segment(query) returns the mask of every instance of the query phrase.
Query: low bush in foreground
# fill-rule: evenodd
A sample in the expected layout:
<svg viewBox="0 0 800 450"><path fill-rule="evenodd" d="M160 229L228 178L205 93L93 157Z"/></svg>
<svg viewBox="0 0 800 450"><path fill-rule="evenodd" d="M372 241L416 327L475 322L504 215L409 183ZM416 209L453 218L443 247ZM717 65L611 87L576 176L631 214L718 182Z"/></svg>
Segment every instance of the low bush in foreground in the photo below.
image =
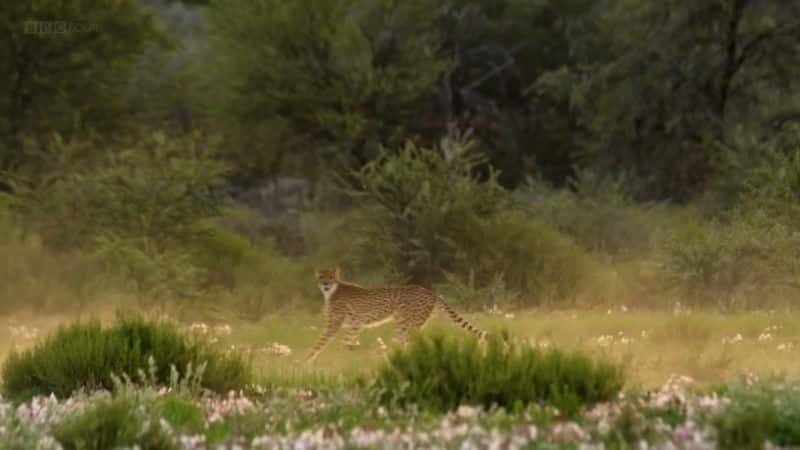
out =
<svg viewBox="0 0 800 450"><path fill-rule="evenodd" d="M690 377L672 375L659 389L644 391L631 390L566 417L549 404L533 404L511 410L460 405L457 409L448 411L409 407L405 408L386 407L358 387L323 388L322 380L297 379L288 387L198 396L179 388L168 391L123 383L113 394L103 391L80 393L69 398L37 397L16 405L0 397L0 450L35 449L44 450L126 448L152 449L251 448L514 448L559 449L595 448L722 449L798 448L798 384L759 382L747 386L736 384L711 392L699 388ZM447 381L445 371L428 373L428 378ZM551 367L552 372L568 370Z"/></svg>
<svg viewBox="0 0 800 450"><path fill-rule="evenodd" d="M781 447L800 447L800 386L768 383L760 383L750 387L738 387L728 388L724 394L731 398L731 403L725 411L714 418L713 424L717 430L719 449L762 449L767 441Z"/></svg>
<svg viewBox="0 0 800 450"><path fill-rule="evenodd" d="M120 317L113 327L103 328L98 322L78 323L64 327L33 348L10 354L3 367L2 393L10 398L26 398L37 394L46 395L53 393L62 398L77 389L113 388L113 375L120 376L127 375L135 379L145 378L150 383L167 384L170 380L173 365L180 378L189 377L188 370L202 370L200 386L219 392L241 388L248 382L248 364L241 356L221 353L202 342L181 334L173 325L165 322L152 322L136 316L126 318Z"/></svg>
<svg viewBox="0 0 800 450"><path fill-rule="evenodd" d="M380 369L375 382L376 391L382 402L404 405L412 404L436 410L449 410L465 404L489 407L520 408L532 403L546 403L556 407L566 416L574 415L584 406L613 399L623 387L624 373L620 366L610 362L592 359L579 352L570 353L555 349L543 350L515 343L506 336L490 338L484 350L472 339L463 342L438 336L416 338L407 350L398 350L390 355L387 364Z"/></svg>
<svg viewBox="0 0 800 450"><path fill-rule="evenodd" d="M67 450L98 450L124 447L137 448L143 450L169 450L178 448L169 432L156 415L151 412L130 395L123 395L98 402L83 413L70 417L58 425L53 434L56 440Z"/></svg>

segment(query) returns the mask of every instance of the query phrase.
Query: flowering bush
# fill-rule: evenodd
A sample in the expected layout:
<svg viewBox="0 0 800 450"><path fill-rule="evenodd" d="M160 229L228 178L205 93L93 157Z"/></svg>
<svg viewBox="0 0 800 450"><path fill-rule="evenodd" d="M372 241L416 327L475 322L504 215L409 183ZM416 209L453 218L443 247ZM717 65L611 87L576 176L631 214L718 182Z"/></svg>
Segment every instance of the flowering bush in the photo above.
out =
<svg viewBox="0 0 800 450"><path fill-rule="evenodd" d="M798 446L797 385L757 382L727 387L718 392L699 392L691 378L672 374L660 389L645 393L629 393L595 405L566 420L552 406L530 405L515 412L462 405L444 414L415 408L393 409L377 404L358 390L313 391L293 388L266 391L255 386L247 392L208 395L198 399L168 389L132 388L113 394L102 390L65 399L38 396L15 406L0 398L0 449L36 448L47 450L78 448L128 448L197 450L223 448L257 449L284 448L468 448L647 448L664 450L765 448L767 442L782 446Z"/></svg>

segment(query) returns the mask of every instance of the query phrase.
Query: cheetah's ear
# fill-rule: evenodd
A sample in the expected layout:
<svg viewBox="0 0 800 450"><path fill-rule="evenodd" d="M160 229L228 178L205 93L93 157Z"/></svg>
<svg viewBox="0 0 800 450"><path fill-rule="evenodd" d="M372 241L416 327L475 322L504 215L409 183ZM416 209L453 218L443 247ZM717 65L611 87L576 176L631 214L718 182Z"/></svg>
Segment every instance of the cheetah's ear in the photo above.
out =
<svg viewBox="0 0 800 450"><path fill-rule="evenodd" d="M341 272L339 267L336 267L334 270L334 275L336 280L340 280Z"/></svg>

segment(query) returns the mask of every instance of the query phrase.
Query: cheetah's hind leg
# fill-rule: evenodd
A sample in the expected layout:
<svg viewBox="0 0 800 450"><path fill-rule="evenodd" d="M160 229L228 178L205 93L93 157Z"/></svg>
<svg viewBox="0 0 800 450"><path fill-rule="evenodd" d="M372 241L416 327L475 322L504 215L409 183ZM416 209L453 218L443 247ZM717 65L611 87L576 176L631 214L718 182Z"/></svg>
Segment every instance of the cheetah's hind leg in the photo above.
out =
<svg viewBox="0 0 800 450"><path fill-rule="evenodd" d="M399 321L398 323L397 332L394 341L398 344L403 348L407 348L413 336L419 332L421 325L414 323Z"/></svg>
<svg viewBox="0 0 800 450"><path fill-rule="evenodd" d="M395 341L400 343L405 348L407 348L410 341L424 326L430 317L433 307L431 306L421 310L399 315L396 321L397 325L397 334Z"/></svg>

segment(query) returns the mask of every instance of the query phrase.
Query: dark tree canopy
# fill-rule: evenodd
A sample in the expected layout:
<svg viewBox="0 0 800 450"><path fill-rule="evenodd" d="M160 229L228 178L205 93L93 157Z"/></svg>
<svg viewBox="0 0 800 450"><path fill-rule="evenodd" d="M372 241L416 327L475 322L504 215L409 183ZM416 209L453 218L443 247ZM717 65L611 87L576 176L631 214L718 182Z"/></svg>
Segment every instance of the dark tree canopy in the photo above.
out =
<svg viewBox="0 0 800 450"><path fill-rule="evenodd" d="M614 33L615 57L608 63L594 68L583 85L580 95L581 110L594 141L585 147L588 160L610 171L626 171L643 179L645 195L650 197L684 199L703 189L714 170L714 142L726 140L726 132L739 125L758 127L768 117L781 111L783 105L769 104L770 97L787 95L795 91L798 79L795 75L800 63L800 3L780 1L705 0L696 2L670 1L637 3L632 7L620 8L607 24L615 29L626 29L625 33Z"/></svg>
<svg viewBox="0 0 800 450"><path fill-rule="evenodd" d="M108 129L117 126L125 105L121 93L129 69L136 58L150 42L155 42L159 37L153 15L137 0L77 0L71 1L48 0L44 1L10 1L0 3L0 141L5 145L16 145L25 136L43 136L53 132L69 132L83 128ZM0 165L5 168L12 167L20 160L19 149L9 147L2 150Z"/></svg>
<svg viewBox="0 0 800 450"><path fill-rule="evenodd" d="M720 150L736 146L732 136L745 132L761 138L800 118L796 75L800 70L800 2L777 0L663 0L449 0L441 3L427 0L242 0L194 1L144 0L3 2L0 11L0 167L14 168L32 157L31 144L58 133L69 136L95 134L104 138L161 127L183 134L199 131L224 137L223 155L233 166L231 181L242 185L289 173L314 180L364 166L382 154L381 148L401 148L406 140L430 148L452 129L470 130L487 162L476 171L488 175L490 166L499 170L499 184L513 189L532 177L565 187L584 168L613 179L626 179L639 199L686 201L704 192L719 169Z"/></svg>

